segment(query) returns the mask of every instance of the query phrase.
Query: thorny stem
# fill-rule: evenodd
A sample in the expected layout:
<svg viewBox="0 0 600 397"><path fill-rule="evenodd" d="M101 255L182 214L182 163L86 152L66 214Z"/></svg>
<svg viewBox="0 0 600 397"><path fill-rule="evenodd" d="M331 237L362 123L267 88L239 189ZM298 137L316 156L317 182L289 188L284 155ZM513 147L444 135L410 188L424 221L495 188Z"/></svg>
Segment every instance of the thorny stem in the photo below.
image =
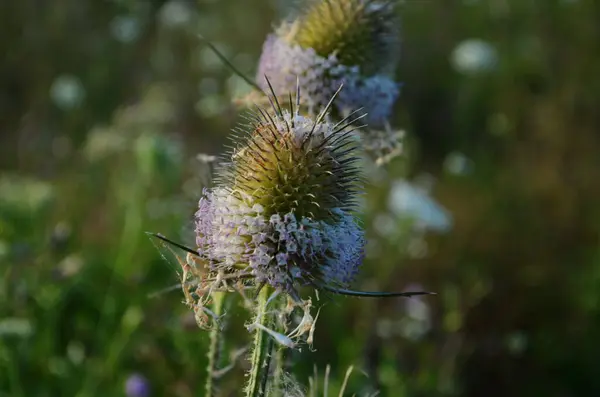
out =
<svg viewBox="0 0 600 397"><path fill-rule="evenodd" d="M219 348L221 328L215 323L211 329L210 334L210 343L207 355L208 359L207 378L205 388L205 396L209 397L213 396L214 390L214 375L216 371L219 357ZM214 313L218 318L222 313L224 304L225 296L223 292L212 292L212 298L213 302L212 309Z"/></svg>
<svg viewBox="0 0 600 397"><path fill-rule="evenodd" d="M251 366L248 383L246 387L246 397L261 397L265 395L265 390L267 385L270 357L273 346L271 338L261 329L257 327L252 327L255 333L253 346L253 350L251 356ZM267 310L267 303L270 292L270 287L264 286L259 293L257 301L255 323L260 324L266 327L270 325L266 314Z"/></svg>

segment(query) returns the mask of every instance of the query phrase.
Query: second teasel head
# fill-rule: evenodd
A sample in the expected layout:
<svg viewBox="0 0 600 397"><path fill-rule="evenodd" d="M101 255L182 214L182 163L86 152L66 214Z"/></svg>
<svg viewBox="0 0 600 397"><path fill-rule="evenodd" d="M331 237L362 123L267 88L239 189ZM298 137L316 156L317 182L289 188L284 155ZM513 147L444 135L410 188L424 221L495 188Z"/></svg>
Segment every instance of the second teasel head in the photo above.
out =
<svg viewBox="0 0 600 397"><path fill-rule="evenodd" d="M363 76L367 77L380 74L392 77L397 66L399 55L399 22L393 1L369 0L339 0L317 1L312 0L304 13L295 21L282 27L282 33L290 44L296 44L303 48L313 48L318 55L326 58L331 54L335 54L340 64L350 67L358 66Z"/></svg>
<svg viewBox="0 0 600 397"><path fill-rule="evenodd" d="M399 56L399 25L395 1L383 0L307 0L302 11L298 12L295 18L282 23L275 33L268 36L264 44L256 79L264 90L266 85L260 83L265 75L269 76L276 91L285 92L293 89L297 76L304 89L304 104L312 111L325 105L342 83L345 87L334 105L333 116L339 118L358 108L363 108L367 115L366 120L371 127L382 126L390 117L393 105L399 95L399 84L393 79Z"/></svg>

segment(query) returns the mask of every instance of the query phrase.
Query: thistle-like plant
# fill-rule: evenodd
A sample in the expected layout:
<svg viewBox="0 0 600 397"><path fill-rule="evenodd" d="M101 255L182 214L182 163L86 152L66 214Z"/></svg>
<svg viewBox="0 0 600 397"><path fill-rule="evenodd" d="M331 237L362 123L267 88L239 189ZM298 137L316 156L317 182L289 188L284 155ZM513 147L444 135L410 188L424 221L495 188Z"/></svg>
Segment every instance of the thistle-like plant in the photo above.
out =
<svg viewBox="0 0 600 397"><path fill-rule="evenodd" d="M305 92L303 103L311 115L325 105L341 83L346 87L340 94L332 110L332 118L337 121L356 109L362 108L366 115L365 120L369 126L361 135L363 148L381 164L401 153L403 132L392 129L389 124L394 104L400 93L400 86L394 78L399 58L400 45L399 24L395 0L307 0L303 8L295 17L283 22L274 33L269 35L264 43L257 74L258 87L267 90L262 77L268 75L276 91L286 92L292 89L298 76Z"/></svg>
<svg viewBox="0 0 600 397"><path fill-rule="evenodd" d="M326 105L342 83L345 87L332 107L330 117L334 120L341 120L357 109L362 109L369 128L363 129L360 135L362 142L361 147L381 164L402 153L403 131L392 130L389 124L394 104L400 93L400 85L394 78L399 58L399 23L396 7L397 0L305 0L302 8L292 17L282 23L265 41L259 63L256 81L245 76L211 44L207 43L224 62L256 90L238 102L242 104L266 102L268 87L263 76L268 76L276 92L285 93L294 90L297 78L303 88L303 96L300 104L312 118Z"/></svg>
<svg viewBox="0 0 600 397"><path fill-rule="evenodd" d="M363 234L350 213L360 190L359 170L356 166L357 142L352 139L355 129L349 127L351 119L335 124L324 122L327 107L315 121L299 114L292 104L287 111L276 105L272 115L262 109L250 118L250 124L238 130L235 147L218 171L217 186L205 193L196 216L197 249L203 253L211 272L224 275L237 275L255 287L265 284L294 297L298 296L297 288L303 285L324 286L345 286L352 280L361 262L364 243Z"/></svg>
<svg viewBox="0 0 600 397"><path fill-rule="evenodd" d="M247 118L248 124L236 129L233 147L217 168L214 187L205 190L196 215L196 250L172 243L189 252L187 262L182 262L184 282L194 280L192 291L184 284L185 299L195 312L199 324L217 326L221 310L209 310L208 303L221 302L223 292L238 291L256 314L248 329L255 334L247 392L250 397L264 393L273 341L285 347L295 347L301 341L312 342L315 320L311 314L312 299L302 297L302 288L359 296L411 296L423 292L383 294L353 291L348 289L363 259L364 233L352 214L362 189L361 173L357 163L359 159L356 121L362 117L355 112L336 123L328 121L327 116L341 90L340 86L314 120L299 111L301 102L300 85L296 86L295 98L289 95L286 105L282 107L267 79L271 94L271 110L259 108ZM289 314L297 308L303 311L302 318L295 328L287 333ZM168 242L173 242L161 236L154 235Z"/></svg>
<svg viewBox="0 0 600 397"><path fill-rule="evenodd" d="M394 0L309 0L302 11L293 19L282 23L275 33L268 36L264 44L257 75L259 87L267 89L261 76L268 75L277 92L286 92L294 88L296 76L300 77L300 82L305 91L304 101L310 109L318 109L326 104L342 82L345 86L334 106L334 111L341 117L358 108L363 108L367 114L366 120L371 127L380 127L389 119L393 105L399 94L399 84L393 80L399 56L399 24Z"/></svg>

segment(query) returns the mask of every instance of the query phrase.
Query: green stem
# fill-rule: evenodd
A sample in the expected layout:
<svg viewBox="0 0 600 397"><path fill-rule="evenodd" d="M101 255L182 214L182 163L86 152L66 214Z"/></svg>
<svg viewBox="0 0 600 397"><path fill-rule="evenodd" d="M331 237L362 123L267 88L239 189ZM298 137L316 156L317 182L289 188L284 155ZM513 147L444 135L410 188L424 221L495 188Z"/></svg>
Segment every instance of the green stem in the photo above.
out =
<svg viewBox="0 0 600 397"><path fill-rule="evenodd" d="M214 394L214 375L219 358L219 347L221 330L218 324L214 323L210 333L210 342L209 349L207 354L208 358L207 377L205 388L205 396L210 397ZM222 314L224 303L224 292L213 292L212 295L213 302L212 306L212 310L217 317Z"/></svg>
<svg viewBox="0 0 600 397"><path fill-rule="evenodd" d="M246 397L260 397L264 396L267 382L270 358L271 351L273 347L272 340L259 328L255 327L254 345L251 357L251 365L250 374L246 390ZM270 326L266 313L270 289L265 285L261 290L258 296L255 322L266 327Z"/></svg>
<svg viewBox="0 0 600 397"><path fill-rule="evenodd" d="M284 372L285 349L283 347L279 347L275 353L274 358L273 384L269 391L269 397L274 397L283 396L281 385L283 380ZM287 304L286 299L279 297L276 301L280 311L283 313ZM287 324L288 318L287 314L283 320L284 324L279 324L276 330L277 331L285 334L285 324Z"/></svg>
<svg viewBox="0 0 600 397"><path fill-rule="evenodd" d="M273 377L273 382L272 390L274 391L269 393L269 397L273 397L282 396L281 392L281 388L282 380L284 372L284 349L280 347L275 353L274 362L275 365Z"/></svg>
<svg viewBox="0 0 600 397"><path fill-rule="evenodd" d="M274 344L273 338L267 336L267 342L266 340L267 345L266 350L265 361L260 380L260 384L261 396L267 395L268 390L267 385L269 377L270 368L271 360Z"/></svg>

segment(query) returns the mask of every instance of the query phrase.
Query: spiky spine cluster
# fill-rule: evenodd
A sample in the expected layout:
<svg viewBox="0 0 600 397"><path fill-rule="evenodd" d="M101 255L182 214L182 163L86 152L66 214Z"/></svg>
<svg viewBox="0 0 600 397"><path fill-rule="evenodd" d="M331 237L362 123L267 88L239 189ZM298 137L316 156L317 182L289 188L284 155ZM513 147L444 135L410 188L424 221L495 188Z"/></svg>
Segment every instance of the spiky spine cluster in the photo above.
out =
<svg viewBox="0 0 600 397"><path fill-rule="evenodd" d="M312 2L304 13L291 23L285 22L275 34L269 36L264 44L256 79L264 90L268 87L261 83L266 74L271 80L277 92L293 91L297 76L305 92L304 100L309 109L318 109L324 106L341 84L345 86L334 106L336 116L342 117L357 108L364 108L367 114L366 121L373 127L381 126L389 119L393 105L399 95L399 86L393 79L398 57L398 35L395 9L392 1L360 0L324 0Z"/></svg>
<svg viewBox="0 0 600 397"><path fill-rule="evenodd" d="M253 201L263 207L265 216L293 213L296 218L306 217L315 220L336 220L338 215L334 210L346 211L352 208L357 191L358 170L353 164L356 160L356 140L352 137L353 130L345 130L347 126L333 126L328 123L315 123L311 120L299 115L291 115L287 112L273 118L263 111L262 118L255 120L245 141L233 154L232 172L228 174L225 182L237 190L253 197Z"/></svg>
<svg viewBox="0 0 600 397"><path fill-rule="evenodd" d="M289 292L295 291L295 286L309 283L345 286L353 279L362 260L364 241L363 234L350 213L360 188L359 171L353 163L357 162L355 132L350 127L352 120L334 125L323 121L324 115L313 121L293 111L282 110L277 106L273 115L262 110L251 120L249 128L240 130L239 144L220 169L216 187L203 195L196 218L197 243L200 255L207 260L211 271L230 273L246 269L257 284L265 282L279 289Z"/></svg>

